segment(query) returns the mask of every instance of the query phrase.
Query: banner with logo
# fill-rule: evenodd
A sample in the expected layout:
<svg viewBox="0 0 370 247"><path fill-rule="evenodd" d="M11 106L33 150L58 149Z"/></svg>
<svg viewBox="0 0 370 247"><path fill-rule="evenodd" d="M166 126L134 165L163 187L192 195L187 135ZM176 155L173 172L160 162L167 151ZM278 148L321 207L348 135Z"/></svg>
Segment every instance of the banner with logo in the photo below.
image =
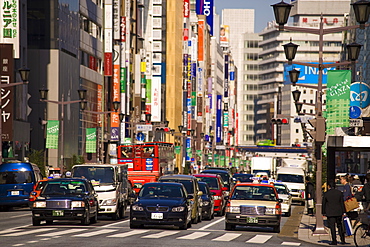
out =
<svg viewBox="0 0 370 247"><path fill-rule="evenodd" d="M349 115L350 97L351 75L351 70L331 70L333 71L328 71L327 82L326 107L327 114L326 129L328 135L334 135L336 127L349 127Z"/></svg>
<svg viewBox="0 0 370 247"><path fill-rule="evenodd" d="M96 128L86 128L86 153L96 153L96 140L97 142Z"/></svg>
<svg viewBox="0 0 370 247"><path fill-rule="evenodd" d="M53 149L58 149L58 145L59 127L59 121L57 120L49 120L47 121L47 125L46 144L46 148Z"/></svg>
<svg viewBox="0 0 370 247"><path fill-rule="evenodd" d="M175 154L180 154L181 152L181 148L183 147L179 146L175 146Z"/></svg>

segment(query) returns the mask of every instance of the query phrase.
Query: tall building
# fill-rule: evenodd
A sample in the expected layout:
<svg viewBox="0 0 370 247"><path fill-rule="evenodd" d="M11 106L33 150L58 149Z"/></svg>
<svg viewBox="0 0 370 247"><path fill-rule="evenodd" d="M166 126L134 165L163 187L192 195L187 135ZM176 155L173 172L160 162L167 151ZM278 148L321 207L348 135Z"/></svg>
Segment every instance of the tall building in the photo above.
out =
<svg viewBox="0 0 370 247"><path fill-rule="evenodd" d="M286 66L286 59L282 45L291 41L299 46L295 61L311 63L318 63L318 35L298 32L282 31L278 31L274 23L270 23L260 34L262 41L258 44L262 49L260 56L262 60L260 63L260 97L257 103L257 130L256 135L258 140L267 139L272 139L277 140L278 144L284 145L303 144L303 132L300 124L294 122L294 117L297 117L295 106L291 94L292 90L299 89L302 93L300 100L304 103L309 103L303 105L302 113L315 114L315 94L316 90L300 86L300 84L308 84L317 85L317 70L311 67L296 65ZM312 0L298 0L293 3L294 5L291 12L291 16L294 20L293 25L297 26L317 28L320 22L320 15L323 14L324 28L346 25L346 16L350 9L350 0L344 0L339 1L329 0L316 1ZM324 40L323 63L334 63L340 60L340 54L342 50L342 45L344 37L342 33L336 33L328 35L324 35ZM292 87L288 79L288 71L294 68L299 69L301 73L296 87ZM284 118L288 120L288 125L280 125L272 124L271 118ZM326 76L324 76L324 83L326 83ZM325 75L327 70L323 70Z"/></svg>

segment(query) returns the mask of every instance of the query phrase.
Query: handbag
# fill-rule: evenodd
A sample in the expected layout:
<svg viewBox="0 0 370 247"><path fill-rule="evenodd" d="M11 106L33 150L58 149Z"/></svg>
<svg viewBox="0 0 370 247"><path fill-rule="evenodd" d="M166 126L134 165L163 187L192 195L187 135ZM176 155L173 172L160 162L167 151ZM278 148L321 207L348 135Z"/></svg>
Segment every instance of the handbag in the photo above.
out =
<svg viewBox="0 0 370 247"><path fill-rule="evenodd" d="M314 208L314 200L313 199L309 199L307 200L308 208Z"/></svg>
<svg viewBox="0 0 370 247"><path fill-rule="evenodd" d="M353 210L359 207L359 204L356 198L354 197L348 199L344 202L345 206L346 212L348 212Z"/></svg>
<svg viewBox="0 0 370 247"><path fill-rule="evenodd" d="M348 236L354 235L353 234L353 229L351 225L351 221L350 221L349 217L345 216L343 218L343 222L345 229L347 237Z"/></svg>

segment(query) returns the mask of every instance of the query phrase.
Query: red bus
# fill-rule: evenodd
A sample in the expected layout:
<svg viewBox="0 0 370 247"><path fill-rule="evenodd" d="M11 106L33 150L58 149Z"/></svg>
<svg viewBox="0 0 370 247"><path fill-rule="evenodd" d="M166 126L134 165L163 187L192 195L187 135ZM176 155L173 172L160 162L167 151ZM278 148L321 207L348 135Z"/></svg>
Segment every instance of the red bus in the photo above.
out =
<svg viewBox="0 0 370 247"><path fill-rule="evenodd" d="M156 182L160 176L166 173L171 173L174 169L174 160L175 156L174 151L174 146L172 143L160 142L149 142L145 143L138 144L118 145L118 164L126 164L128 167L128 177L135 191L138 192L142 186L144 184L148 182Z"/></svg>

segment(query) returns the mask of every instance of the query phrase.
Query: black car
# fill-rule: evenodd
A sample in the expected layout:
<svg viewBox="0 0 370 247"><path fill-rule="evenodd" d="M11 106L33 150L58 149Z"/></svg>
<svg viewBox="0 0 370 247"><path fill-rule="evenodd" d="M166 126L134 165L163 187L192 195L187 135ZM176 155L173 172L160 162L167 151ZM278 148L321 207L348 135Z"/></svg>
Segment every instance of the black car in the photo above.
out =
<svg viewBox="0 0 370 247"><path fill-rule="evenodd" d="M228 192L230 192L232 189L234 185L232 176L231 172L227 170L215 169L206 169L201 172L201 173L216 174L220 175L222 179L224 182L224 186L228 188Z"/></svg>
<svg viewBox="0 0 370 247"><path fill-rule="evenodd" d="M45 220L47 224L52 224L54 220L80 220L82 225L88 225L97 221L98 211L99 206L96 193L90 181L86 179L70 178L61 178L59 179L54 179L47 181L39 196L32 204L32 222L34 226L40 225L41 221Z"/></svg>
<svg viewBox="0 0 370 247"><path fill-rule="evenodd" d="M193 199L193 195L188 195L185 188L181 183L155 182L144 184L139 193L138 198L130 207L130 228L140 228L146 225L171 225L178 226L180 229L185 230L191 226L191 218L192 206L191 199Z"/></svg>
<svg viewBox="0 0 370 247"><path fill-rule="evenodd" d="M252 178L254 175L252 174L240 173L237 173L233 174L233 179L235 179L235 182L253 182Z"/></svg>
<svg viewBox="0 0 370 247"><path fill-rule="evenodd" d="M212 193L207 183L205 182L198 182L200 190L203 192L203 195L201 196L202 200L202 215L203 219L207 219L210 220L214 218L214 201Z"/></svg>

